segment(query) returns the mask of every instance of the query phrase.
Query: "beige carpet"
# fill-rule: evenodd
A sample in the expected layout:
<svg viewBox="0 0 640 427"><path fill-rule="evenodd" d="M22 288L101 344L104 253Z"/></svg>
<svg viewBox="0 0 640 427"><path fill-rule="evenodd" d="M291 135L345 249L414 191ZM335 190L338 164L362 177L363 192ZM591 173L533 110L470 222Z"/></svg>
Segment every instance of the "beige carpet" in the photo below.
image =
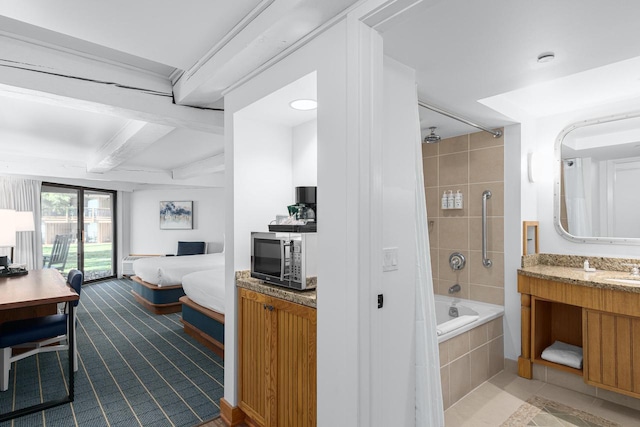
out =
<svg viewBox="0 0 640 427"><path fill-rule="evenodd" d="M568 406L542 398L538 396L532 396L501 425L501 427L545 426L607 427L621 427L620 425L605 419L583 411L577 410Z"/></svg>

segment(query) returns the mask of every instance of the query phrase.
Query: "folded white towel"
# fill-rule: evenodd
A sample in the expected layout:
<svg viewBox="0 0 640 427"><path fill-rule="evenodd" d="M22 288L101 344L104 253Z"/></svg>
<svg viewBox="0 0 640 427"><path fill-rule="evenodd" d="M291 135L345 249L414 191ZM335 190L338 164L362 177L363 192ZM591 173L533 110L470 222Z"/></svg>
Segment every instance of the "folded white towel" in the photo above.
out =
<svg viewBox="0 0 640 427"><path fill-rule="evenodd" d="M555 341L552 345L548 347L542 352L541 357L542 359L572 367L578 369L582 369L583 359L583 349L580 347L559 341Z"/></svg>
<svg viewBox="0 0 640 427"><path fill-rule="evenodd" d="M442 335L464 326L468 324L476 321L479 317L478 315L463 315L456 318L446 322L441 325L438 325L437 330L437 336Z"/></svg>

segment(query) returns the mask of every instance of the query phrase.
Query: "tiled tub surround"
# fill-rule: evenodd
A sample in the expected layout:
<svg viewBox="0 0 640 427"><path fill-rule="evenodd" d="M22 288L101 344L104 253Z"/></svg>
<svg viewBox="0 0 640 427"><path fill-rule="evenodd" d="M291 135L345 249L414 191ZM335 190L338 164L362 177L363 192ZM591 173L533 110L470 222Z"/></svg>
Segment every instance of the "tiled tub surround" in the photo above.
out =
<svg viewBox="0 0 640 427"><path fill-rule="evenodd" d="M439 352L442 389L444 409L447 409L471 391L504 369L504 357L503 318L501 316L438 344Z"/></svg>
<svg viewBox="0 0 640 427"><path fill-rule="evenodd" d="M425 186L434 289L435 294L447 295L449 287L459 282L462 290L455 296L504 306L504 137L496 138L485 131L457 137L444 139L437 144L422 144ZM494 265L486 269L482 264L482 224L481 220L482 194L485 190L491 190L492 196L487 202L488 254ZM442 193L460 190L464 198L463 209L441 209ZM466 267L462 271L453 272L449 265L449 257L452 252L461 252L467 259Z"/></svg>

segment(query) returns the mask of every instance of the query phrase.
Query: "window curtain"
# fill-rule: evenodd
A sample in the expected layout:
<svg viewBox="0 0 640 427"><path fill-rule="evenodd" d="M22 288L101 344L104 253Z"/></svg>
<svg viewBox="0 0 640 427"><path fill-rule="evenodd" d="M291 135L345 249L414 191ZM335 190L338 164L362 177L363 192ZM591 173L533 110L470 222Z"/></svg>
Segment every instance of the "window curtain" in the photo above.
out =
<svg viewBox="0 0 640 427"><path fill-rule="evenodd" d="M41 218L40 199L42 182L34 180L0 176L0 209L12 209L18 211L29 211L33 212L34 218L35 232L18 232L16 238L16 246L14 249L14 257L13 262L21 264L25 264L28 270L42 269L42 239L40 231ZM2 248L3 254L10 255L10 248Z"/></svg>
<svg viewBox="0 0 640 427"><path fill-rule="evenodd" d="M593 236L591 213L591 181L590 177L591 165L590 159L575 158L563 160L564 187L567 215L568 231L571 235L578 236Z"/></svg>
<svg viewBox="0 0 640 427"><path fill-rule="evenodd" d="M433 293L433 279L431 266L424 181L418 107L417 91L416 98L413 103L415 105L416 141L416 153L415 157L416 181L415 189L416 223L416 285L416 385L415 426L421 426L440 427L444 426L443 400L441 386L439 352L436 330L435 307L435 301Z"/></svg>

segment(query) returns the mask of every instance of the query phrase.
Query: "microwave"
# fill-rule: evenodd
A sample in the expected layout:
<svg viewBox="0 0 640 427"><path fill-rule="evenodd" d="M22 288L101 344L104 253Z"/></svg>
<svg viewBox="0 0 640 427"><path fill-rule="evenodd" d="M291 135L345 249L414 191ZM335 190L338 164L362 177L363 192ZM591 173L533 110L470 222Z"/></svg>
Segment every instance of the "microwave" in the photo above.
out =
<svg viewBox="0 0 640 427"><path fill-rule="evenodd" d="M297 233L251 232L251 276L268 283L298 290L315 289L317 280L317 233Z"/></svg>

